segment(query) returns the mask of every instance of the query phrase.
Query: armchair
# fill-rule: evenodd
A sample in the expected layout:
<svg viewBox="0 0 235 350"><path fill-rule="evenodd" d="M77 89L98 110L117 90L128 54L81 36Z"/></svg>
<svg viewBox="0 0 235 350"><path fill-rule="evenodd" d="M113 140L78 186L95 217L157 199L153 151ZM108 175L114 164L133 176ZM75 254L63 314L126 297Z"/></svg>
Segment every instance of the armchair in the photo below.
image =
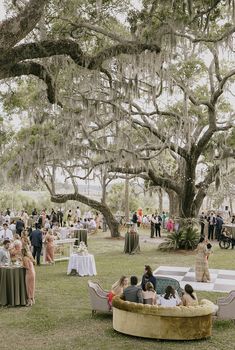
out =
<svg viewBox="0 0 235 350"><path fill-rule="evenodd" d="M218 298L217 302L218 306L217 316L219 320L220 319L235 320L235 290L233 290L225 297Z"/></svg>
<svg viewBox="0 0 235 350"><path fill-rule="evenodd" d="M92 311L92 315L93 315L97 312L95 311L107 312L111 312L110 308L108 304L108 300L107 295L108 295L108 291L103 290L103 288L97 283L89 280L88 282L88 286Z"/></svg>

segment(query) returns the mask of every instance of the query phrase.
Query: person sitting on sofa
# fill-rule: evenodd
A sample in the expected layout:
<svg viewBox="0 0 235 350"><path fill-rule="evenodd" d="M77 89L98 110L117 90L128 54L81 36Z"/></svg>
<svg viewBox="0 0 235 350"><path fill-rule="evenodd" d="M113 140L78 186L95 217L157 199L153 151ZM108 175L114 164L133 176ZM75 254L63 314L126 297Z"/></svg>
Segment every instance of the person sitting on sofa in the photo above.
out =
<svg viewBox="0 0 235 350"><path fill-rule="evenodd" d="M112 308L112 301L113 297L117 295L118 296L122 295L125 288L127 288L128 284L128 278L125 276L121 276L121 278L113 284L111 290L108 294L107 296L108 300L108 305L109 303L110 308Z"/></svg>
<svg viewBox="0 0 235 350"><path fill-rule="evenodd" d="M179 297L176 292L172 286L167 286L165 291L165 295L160 297L158 304L165 307L174 307L181 304L181 301Z"/></svg>
<svg viewBox="0 0 235 350"><path fill-rule="evenodd" d="M144 304L156 305L157 301L157 295L153 285L151 282L147 282L145 286L146 290L147 291L143 291L143 300Z"/></svg>
<svg viewBox="0 0 235 350"><path fill-rule="evenodd" d="M184 292L185 291L182 297L182 304L185 306L197 305L198 304L198 300L196 294L193 289L191 285L190 284L186 284L184 288Z"/></svg>
<svg viewBox="0 0 235 350"><path fill-rule="evenodd" d="M142 291L146 291L146 284L147 282L151 282L152 283L155 290L156 290L156 277L154 276L153 275L151 267L149 265L145 265L144 275L142 277L141 288L144 290Z"/></svg>
<svg viewBox="0 0 235 350"><path fill-rule="evenodd" d="M130 286L124 289L123 294L123 296L124 300L132 302L141 303L143 303L143 295L141 287L137 287L138 279L136 276L131 276L130 281Z"/></svg>

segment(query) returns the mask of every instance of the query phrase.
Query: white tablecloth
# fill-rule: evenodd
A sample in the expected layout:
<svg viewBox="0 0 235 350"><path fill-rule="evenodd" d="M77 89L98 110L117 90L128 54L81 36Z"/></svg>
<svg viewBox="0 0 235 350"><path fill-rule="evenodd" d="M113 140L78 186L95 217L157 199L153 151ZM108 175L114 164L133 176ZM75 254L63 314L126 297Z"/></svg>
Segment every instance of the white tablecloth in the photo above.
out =
<svg viewBox="0 0 235 350"><path fill-rule="evenodd" d="M95 260L93 255L91 254L85 255L73 254L70 256L67 273L69 275L74 268L80 276L90 275L89 276L95 275L97 274L96 269Z"/></svg>

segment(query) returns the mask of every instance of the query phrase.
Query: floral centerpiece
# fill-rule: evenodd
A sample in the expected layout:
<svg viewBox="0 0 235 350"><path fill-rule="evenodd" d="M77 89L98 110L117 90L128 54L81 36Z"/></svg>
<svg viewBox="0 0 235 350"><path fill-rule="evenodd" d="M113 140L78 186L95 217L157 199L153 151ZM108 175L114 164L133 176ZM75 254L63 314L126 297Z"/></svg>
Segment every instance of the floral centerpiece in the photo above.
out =
<svg viewBox="0 0 235 350"><path fill-rule="evenodd" d="M82 240L79 245L79 246L74 247L76 253L83 255L87 255L88 254L88 250L86 245Z"/></svg>

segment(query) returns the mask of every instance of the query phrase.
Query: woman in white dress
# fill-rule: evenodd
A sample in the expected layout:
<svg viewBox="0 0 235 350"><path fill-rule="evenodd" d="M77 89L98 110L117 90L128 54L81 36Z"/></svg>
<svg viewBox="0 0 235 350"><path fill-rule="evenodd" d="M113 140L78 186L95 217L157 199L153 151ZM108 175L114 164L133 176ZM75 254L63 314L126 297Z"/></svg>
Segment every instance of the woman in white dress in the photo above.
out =
<svg viewBox="0 0 235 350"><path fill-rule="evenodd" d="M177 306L181 304L181 301L179 297L177 292L176 292L172 286L167 286L165 291L165 295L160 297L158 304L161 306L168 307L173 307Z"/></svg>

